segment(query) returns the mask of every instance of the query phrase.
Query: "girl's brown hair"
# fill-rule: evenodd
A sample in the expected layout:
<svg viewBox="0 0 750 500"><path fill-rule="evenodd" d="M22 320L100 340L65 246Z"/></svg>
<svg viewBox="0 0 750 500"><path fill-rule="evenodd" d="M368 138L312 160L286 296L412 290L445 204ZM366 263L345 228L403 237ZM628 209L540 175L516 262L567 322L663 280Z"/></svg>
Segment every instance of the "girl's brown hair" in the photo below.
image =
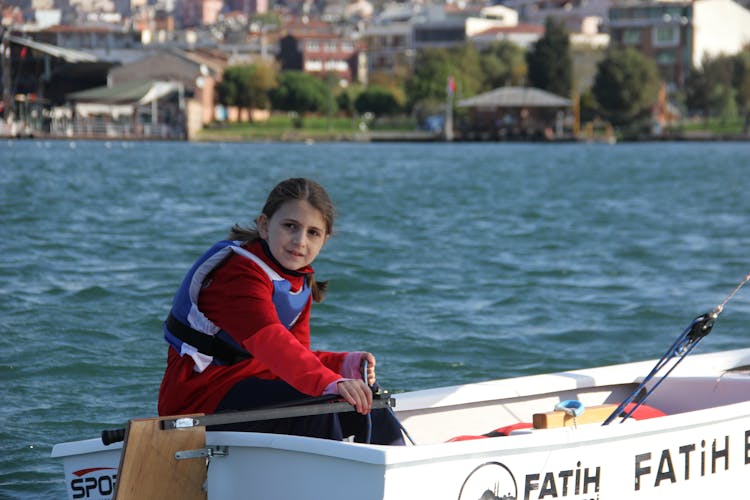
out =
<svg viewBox="0 0 750 500"><path fill-rule="evenodd" d="M277 210L287 201L296 200L306 201L322 213L326 226L326 235L332 234L335 215L335 208L325 189L319 184L311 180L303 178L291 178L277 184L269 194L262 210L263 214L270 219ZM255 227L244 227L236 223L231 229L228 239L246 242L253 242L260 239L256 221ZM314 302L321 302L324 298L327 290L328 282L316 282L313 272L306 276L308 285L311 289Z"/></svg>

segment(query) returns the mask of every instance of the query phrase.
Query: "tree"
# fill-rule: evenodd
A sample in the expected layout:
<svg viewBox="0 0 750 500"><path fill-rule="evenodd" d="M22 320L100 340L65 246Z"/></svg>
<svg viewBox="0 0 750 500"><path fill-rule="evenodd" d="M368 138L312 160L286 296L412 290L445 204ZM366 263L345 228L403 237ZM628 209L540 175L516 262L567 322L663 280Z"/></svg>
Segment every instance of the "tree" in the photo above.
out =
<svg viewBox="0 0 750 500"><path fill-rule="evenodd" d="M449 51L455 70L451 72L457 84L459 96L464 97L472 96L485 90L484 84L485 76L483 72L481 61L481 55L473 44L469 43L451 48ZM443 91L446 92L446 86L447 80L444 80Z"/></svg>
<svg viewBox="0 0 750 500"><path fill-rule="evenodd" d="M570 51L569 35L562 22L550 17L545 21L545 34L533 44L532 49L525 55L528 68L528 77L530 85L564 97L570 96L572 87L572 57Z"/></svg>
<svg viewBox="0 0 750 500"><path fill-rule="evenodd" d="M347 88L339 93L336 97L336 104L339 110L350 116L354 114L355 108L354 104L355 100L353 96L354 91Z"/></svg>
<svg viewBox="0 0 750 500"><path fill-rule="evenodd" d="M252 120L251 108L267 108L269 104L269 91L276 86L276 75L275 68L267 64L254 64L252 65L240 65L228 67L225 71L221 81L217 86L218 99L221 104L247 109L249 119Z"/></svg>
<svg viewBox="0 0 750 500"><path fill-rule="evenodd" d="M613 50L598 64L597 71L592 91L603 115L615 125L621 125L629 123L650 113L651 109L657 98L660 82L655 62L632 48L621 50Z"/></svg>
<svg viewBox="0 0 750 500"><path fill-rule="evenodd" d="M727 122L736 119L738 114L736 99L736 90L730 86L718 85L714 87L712 95L712 105L716 110L722 124L726 124Z"/></svg>
<svg viewBox="0 0 750 500"><path fill-rule="evenodd" d="M371 85L357 96L354 105L355 109L361 114L368 112L378 115L387 115L395 113L399 110L399 106L395 97L391 91L383 87Z"/></svg>
<svg viewBox="0 0 750 500"><path fill-rule="evenodd" d="M452 63L450 54L447 50L438 48L428 48L419 51L419 55L415 60L415 66L411 77L407 80L405 87L408 105L412 107L418 102L427 100L444 101L446 96L447 79L455 69Z"/></svg>
<svg viewBox="0 0 750 500"><path fill-rule="evenodd" d="M415 67L412 74L405 83L405 88L407 99L407 106L411 109L424 103L445 102L446 98L448 77L452 76L456 82L459 94L463 96L472 96L482 89L484 78L480 61L480 54L472 44L467 44L449 49L435 48L422 49L415 61Z"/></svg>
<svg viewBox="0 0 750 500"><path fill-rule="evenodd" d="M685 91L686 97L686 105L691 112L700 114L706 121L710 114L711 103L710 102L711 90L709 78L702 69L694 68L688 75L686 79Z"/></svg>
<svg viewBox="0 0 750 500"><path fill-rule="evenodd" d="M500 41L491 43L481 54L480 64L484 75L483 87L487 90L509 85L521 85L525 82L527 74L527 67L525 59L525 52L520 46L508 41Z"/></svg>
<svg viewBox="0 0 750 500"><path fill-rule="evenodd" d="M251 73L250 66L246 65L240 66L230 66L224 71L222 79L217 85L216 89L219 102L227 106L242 106L243 96L247 94L248 90L248 83Z"/></svg>
<svg viewBox="0 0 750 500"><path fill-rule="evenodd" d="M729 98L734 99L733 86L733 78L735 70L735 60L734 56L720 55L715 57L704 56L700 68L693 68L686 81L687 103L689 109L702 115L706 119L712 116L719 116L728 117L727 113L736 114L736 106L733 110Z"/></svg>
<svg viewBox="0 0 750 500"><path fill-rule="evenodd" d="M735 74L738 105L740 111L744 116L744 122L743 131L746 133L750 132L750 45L747 45L738 56L738 62Z"/></svg>
<svg viewBox="0 0 750 500"><path fill-rule="evenodd" d="M579 95L579 105L580 121L583 123L593 121L598 117L597 112L599 106L591 90L592 89L587 89Z"/></svg>
<svg viewBox="0 0 750 500"><path fill-rule="evenodd" d="M290 70L281 72L278 86L270 94L271 105L275 109L285 111L293 111L301 113L308 112L325 112L329 104L329 89L322 80L301 71Z"/></svg>
<svg viewBox="0 0 750 500"><path fill-rule="evenodd" d="M369 85L382 87L390 91L393 95L400 107L405 107L407 100L404 89L404 83L409 73L405 72L386 74L381 72L370 75L369 81Z"/></svg>
<svg viewBox="0 0 750 500"><path fill-rule="evenodd" d="M262 109L267 109L270 105L270 97L268 93L278 85L277 78L277 69L274 65L266 63L258 63L254 65L255 71L250 83L250 93L252 98L253 106Z"/></svg>

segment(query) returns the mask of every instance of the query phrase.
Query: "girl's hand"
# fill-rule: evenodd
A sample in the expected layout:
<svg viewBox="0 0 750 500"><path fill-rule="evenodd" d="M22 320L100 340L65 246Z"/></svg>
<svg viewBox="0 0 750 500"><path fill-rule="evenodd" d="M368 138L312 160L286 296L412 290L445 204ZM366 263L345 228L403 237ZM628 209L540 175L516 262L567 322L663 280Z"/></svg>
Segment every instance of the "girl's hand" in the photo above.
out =
<svg viewBox="0 0 750 500"><path fill-rule="evenodd" d="M363 374L368 386L372 386L375 384L376 378L375 370L376 362L374 355L368 352L363 352L361 360L361 365L360 369L363 370L365 363L367 368L365 373Z"/></svg>
<svg viewBox="0 0 750 500"><path fill-rule="evenodd" d="M370 412L372 404L372 390L361 380L348 379L340 381L337 385L338 393L348 402L354 406L357 412L364 415Z"/></svg>

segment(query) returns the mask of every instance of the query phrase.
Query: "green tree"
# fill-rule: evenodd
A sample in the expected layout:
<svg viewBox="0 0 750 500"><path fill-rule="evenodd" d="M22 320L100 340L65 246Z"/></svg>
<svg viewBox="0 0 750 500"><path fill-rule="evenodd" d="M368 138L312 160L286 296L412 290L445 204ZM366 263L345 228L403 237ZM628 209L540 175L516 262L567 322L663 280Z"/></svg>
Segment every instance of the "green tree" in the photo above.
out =
<svg viewBox="0 0 750 500"><path fill-rule="evenodd" d="M622 125L630 123L648 114L656 101L660 82L655 62L632 48L621 50L613 50L598 64L596 76L592 88L592 92L600 107L602 114L615 125Z"/></svg>
<svg viewBox="0 0 750 500"><path fill-rule="evenodd" d="M426 100L445 100L447 79L455 69L452 64L451 55L447 50L439 48L429 48L420 50L418 56L415 60L415 65L412 75L405 83L405 88L409 107L413 107L416 103Z"/></svg>
<svg viewBox="0 0 750 500"><path fill-rule="evenodd" d="M708 75L701 69L694 68L688 75L686 79L685 90L686 105L691 112L699 114L706 120L709 118L711 106L711 87Z"/></svg>
<svg viewBox="0 0 750 500"><path fill-rule="evenodd" d="M325 112L328 108L330 99L329 89L324 81L301 71L282 71L279 76L279 84L270 94L271 105L275 110L290 111L301 113L310 112Z"/></svg>
<svg viewBox="0 0 750 500"><path fill-rule="evenodd" d="M713 116L721 116L728 118L727 114L736 114L736 106L733 110L728 98L735 99L733 91L736 61L734 56L721 55L714 57L704 57L699 68L693 68L686 81L687 101L688 108L692 111L699 113L706 119Z"/></svg>
<svg viewBox="0 0 750 500"><path fill-rule="evenodd" d="M276 73L274 67L266 64L255 64L251 65L240 65L228 67L224 73L221 81L217 86L218 99L220 103L229 106L235 106L248 110L248 118L252 120L251 108L257 108L266 109L269 104L269 91L276 86Z"/></svg>
<svg viewBox="0 0 750 500"><path fill-rule="evenodd" d="M224 71L222 79L217 85L216 89L219 102L227 106L242 106L242 102L243 96L247 94L251 72L250 66L246 65L240 66L230 66Z"/></svg>
<svg viewBox="0 0 750 500"><path fill-rule="evenodd" d="M355 109L361 114L370 112L378 116L394 114L399 111L399 105L393 93L388 89L379 86L371 85L358 95L354 103Z"/></svg>
<svg viewBox="0 0 750 500"><path fill-rule="evenodd" d="M404 89L404 82L409 72L403 72L397 73L395 72L392 74L377 73L370 75L369 81L369 85L382 87L388 89L393 95L400 107L404 107L407 102L406 95ZM398 68L393 71L400 71Z"/></svg>
<svg viewBox="0 0 750 500"><path fill-rule="evenodd" d="M485 76L483 72L480 53L472 43L461 45L449 49L455 70L451 74L454 78L457 84L457 95L460 97L467 97L475 95L485 90L484 84ZM446 90L446 85L444 85L444 93Z"/></svg>
<svg viewBox="0 0 750 500"><path fill-rule="evenodd" d="M336 103L338 108L346 114L350 116L354 113L355 109L354 104L355 98L353 97L355 90L347 88L341 91L336 97Z"/></svg>
<svg viewBox="0 0 750 500"><path fill-rule="evenodd" d="M416 106L420 106L427 102L445 102L447 91L448 76L452 76L456 83L459 96L471 96L482 90L484 77L482 70L479 53L473 44L467 44L449 49L435 48L429 48L421 50L416 59L414 71L405 83L405 89L407 100L407 105L411 110Z"/></svg>
<svg viewBox="0 0 750 500"><path fill-rule="evenodd" d="M567 97L571 96L572 82L572 59L570 48L569 34L562 22L550 17L545 21L545 35L536 41L526 55L526 60L528 68L528 79L531 86L539 88L561 96Z"/></svg>
<svg viewBox="0 0 750 500"><path fill-rule="evenodd" d="M744 122L743 131L747 134L750 130L750 43L739 53L735 57L735 65L733 78L733 82L736 93L736 97L738 110L744 117Z"/></svg>
<svg viewBox="0 0 750 500"><path fill-rule="evenodd" d="M270 91L274 89L278 85L277 78L277 69L274 65L266 63L258 63L254 65L255 72L251 81L250 86L251 93L254 107L262 109L267 109L270 105Z"/></svg>
<svg viewBox="0 0 750 500"><path fill-rule="evenodd" d="M598 116L597 111L599 107L593 94L591 89L587 89L579 95L579 105L580 121L583 123L595 120Z"/></svg>
<svg viewBox="0 0 750 500"><path fill-rule="evenodd" d="M713 88L712 99L713 106L716 110L722 124L724 124L737 118L738 114L736 99L736 91L734 88L719 84Z"/></svg>
<svg viewBox="0 0 750 500"><path fill-rule="evenodd" d="M508 41L500 41L491 43L481 54L480 64L484 77L483 84L484 90L491 90L502 86L513 85L517 86L525 83L527 72L527 67L525 59L525 52L520 46Z"/></svg>

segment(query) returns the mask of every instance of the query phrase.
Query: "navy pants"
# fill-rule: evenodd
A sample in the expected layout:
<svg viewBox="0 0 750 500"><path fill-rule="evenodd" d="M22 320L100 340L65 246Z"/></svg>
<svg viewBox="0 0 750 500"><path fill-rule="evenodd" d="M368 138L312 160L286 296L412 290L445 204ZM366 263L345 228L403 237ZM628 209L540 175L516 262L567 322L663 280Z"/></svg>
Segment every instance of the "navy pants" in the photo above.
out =
<svg viewBox="0 0 750 500"><path fill-rule="evenodd" d="M403 445L404 441L401 432L399 423L393 414L387 409L375 409L368 415L351 412L336 413L213 426L208 430L226 430L296 435L337 440L353 435L356 442L366 442L369 434L371 444L396 445ZM249 410L292 402L310 398L281 380L267 380L255 378L249 378L235 384L218 405L216 412L238 411Z"/></svg>

